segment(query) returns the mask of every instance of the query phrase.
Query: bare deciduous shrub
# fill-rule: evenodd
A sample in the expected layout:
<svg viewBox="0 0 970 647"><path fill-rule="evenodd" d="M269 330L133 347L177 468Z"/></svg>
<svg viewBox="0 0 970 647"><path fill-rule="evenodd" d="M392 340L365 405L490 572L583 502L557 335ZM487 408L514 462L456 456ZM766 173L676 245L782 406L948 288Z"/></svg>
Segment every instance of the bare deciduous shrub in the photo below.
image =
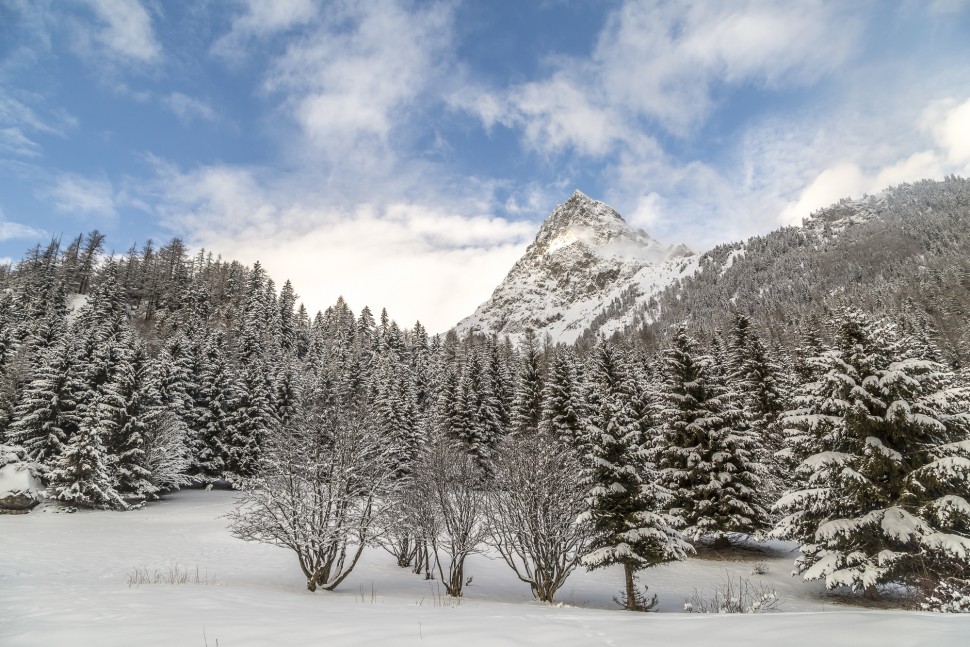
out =
<svg viewBox="0 0 970 647"><path fill-rule="evenodd" d="M695 589L693 594L684 601L684 610L691 613L755 613L778 610L782 604L773 587L763 584L752 583L750 579L740 576L734 578L726 574L724 580L714 587L713 591L709 594Z"/></svg>
<svg viewBox="0 0 970 647"><path fill-rule="evenodd" d="M571 449L545 433L504 439L494 457L494 481L488 497L490 543L522 582L528 583L536 599L552 603L555 595L587 550L592 530L590 524L576 521L585 508L586 492L579 479L580 469L578 461Z"/></svg>
<svg viewBox="0 0 970 647"><path fill-rule="evenodd" d="M348 407L324 407L311 402L299 419L295 417L287 435L271 440L264 449L257 475L237 484L244 493L241 505L229 515L231 532L241 539L272 544L288 548L296 553L309 590L333 590L350 574L366 546L377 532L375 521L393 499L393 462L387 443L364 412Z"/></svg>
<svg viewBox="0 0 970 647"><path fill-rule="evenodd" d="M197 564L192 570L181 566L176 563L165 569L150 569L145 566L132 568L126 575L126 583L129 588L145 584L167 584L178 585L185 584L208 585L218 585L215 576L210 576L207 571L202 571Z"/></svg>

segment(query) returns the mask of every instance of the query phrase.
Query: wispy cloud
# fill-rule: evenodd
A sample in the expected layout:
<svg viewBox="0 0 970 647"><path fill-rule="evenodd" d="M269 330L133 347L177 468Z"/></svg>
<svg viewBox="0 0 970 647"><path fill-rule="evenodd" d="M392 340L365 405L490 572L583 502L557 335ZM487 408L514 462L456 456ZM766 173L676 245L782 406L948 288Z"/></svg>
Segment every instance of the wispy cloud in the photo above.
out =
<svg viewBox="0 0 970 647"><path fill-rule="evenodd" d="M2 209L0 209L0 241L5 241L15 239L39 239L45 237L45 232L39 229L26 225L9 221L6 217ZM9 259L4 260L0 258L0 263L9 262Z"/></svg>
<svg viewBox="0 0 970 647"><path fill-rule="evenodd" d="M41 198L46 200L59 212L70 215L83 216L96 216L113 218L117 216L115 192L111 182L105 177L88 177L72 173L63 173L56 178L54 184L42 193Z"/></svg>
<svg viewBox="0 0 970 647"><path fill-rule="evenodd" d="M84 0L97 19L96 24L85 27L80 34L82 38L81 44L85 49L110 58L118 62L129 63L133 62L150 63L159 59L162 50L153 30L150 14L138 0Z"/></svg>
<svg viewBox="0 0 970 647"><path fill-rule="evenodd" d="M7 127L5 128L0 128L0 151L22 157L36 157L40 156L41 146L26 136L20 128L16 127Z"/></svg>
<svg viewBox="0 0 970 647"><path fill-rule="evenodd" d="M194 98L180 92L173 92L163 99L164 105L182 122L187 124L197 120L206 121L216 121L218 118L216 111L210 104L202 100Z"/></svg>
<svg viewBox="0 0 970 647"><path fill-rule="evenodd" d="M699 4L628 1L610 15L593 51L586 58L566 57L553 60L550 76L497 90L461 91L453 99L454 104L477 113L486 127L496 123L521 126L528 146L560 152L567 147L581 154L598 156L622 146L632 138L641 139L652 124L681 137L689 133L706 119L716 107L715 86L752 84L769 87L789 87L809 84L838 67L850 57L865 21L851 7L810 1L781 4L753 1L723 4Z"/></svg>
<svg viewBox="0 0 970 647"><path fill-rule="evenodd" d="M253 52L249 47L251 39L262 39L311 22L318 16L320 9L319 3L315 0L276 0L272 2L266 2L262 0L247 0L238 3L242 9L233 19L230 31L215 41L211 48L211 53L232 61L239 61L250 56Z"/></svg>

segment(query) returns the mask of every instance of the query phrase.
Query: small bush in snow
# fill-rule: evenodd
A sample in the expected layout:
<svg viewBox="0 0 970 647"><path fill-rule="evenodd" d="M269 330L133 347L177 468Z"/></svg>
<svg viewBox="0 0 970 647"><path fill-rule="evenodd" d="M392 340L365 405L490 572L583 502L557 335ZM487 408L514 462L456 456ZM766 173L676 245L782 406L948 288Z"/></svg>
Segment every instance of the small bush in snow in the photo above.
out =
<svg viewBox="0 0 970 647"><path fill-rule="evenodd" d="M773 587L752 583L750 579L738 576L736 580L727 574L724 580L716 586L710 594L695 590L693 594L684 601L684 610L690 613L755 613L778 610L782 604Z"/></svg>
<svg viewBox="0 0 970 647"><path fill-rule="evenodd" d="M213 585L217 584L215 576L210 577L208 573L201 571L198 564L191 570L174 563L165 570L158 569L150 570L147 566L133 568L127 573L126 582L129 588L145 584L170 584L175 585L186 584Z"/></svg>
<svg viewBox="0 0 970 647"><path fill-rule="evenodd" d="M752 568L752 574L757 575L765 575L769 570L767 563L762 561L759 561L754 564Z"/></svg>

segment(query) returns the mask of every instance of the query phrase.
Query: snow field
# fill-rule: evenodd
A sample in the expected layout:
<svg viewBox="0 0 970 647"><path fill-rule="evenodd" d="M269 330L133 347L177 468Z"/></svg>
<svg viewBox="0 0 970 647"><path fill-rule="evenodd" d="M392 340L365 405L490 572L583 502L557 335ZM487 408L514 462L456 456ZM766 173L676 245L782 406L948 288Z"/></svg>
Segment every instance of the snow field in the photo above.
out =
<svg viewBox="0 0 970 647"><path fill-rule="evenodd" d="M528 590L501 561L479 556L470 558L466 572L474 579L460 602L443 595L443 587L397 567L385 551L369 549L351 576L334 592L309 593L292 553L284 549L242 542L229 535L223 515L232 509L235 492L183 491L131 513L88 511L56 515L49 506L26 515L0 516L0 643L3 647L204 645L226 647L270 645L578 645L859 645L970 645L970 617L899 611L864 610L834 604L819 585L790 577L793 545L775 543L773 553L743 561L690 560L644 571L640 580L660 595L660 613L638 614L620 611L612 601L623 584L620 568L589 572L577 569L560 592L561 607L534 603ZM710 590L726 573L774 586L782 602L782 611L753 615L700 615L683 613L683 601L696 589ZM194 577L196 566L209 584L127 584L133 569L167 572L176 564ZM764 576L750 574L757 560L768 565Z"/></svg>

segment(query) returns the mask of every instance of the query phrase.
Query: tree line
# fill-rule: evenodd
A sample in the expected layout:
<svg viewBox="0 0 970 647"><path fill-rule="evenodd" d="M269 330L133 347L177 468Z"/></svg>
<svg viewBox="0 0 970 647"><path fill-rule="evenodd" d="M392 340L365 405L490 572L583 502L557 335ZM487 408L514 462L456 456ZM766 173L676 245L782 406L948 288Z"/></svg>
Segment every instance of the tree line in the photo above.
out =
<svg viewBox="0 0 970 647"><path fill-rule="evenodd" d="M65 246L54 240L2 274L0 305L0 409L4 441L24 447L54 498L70 505L126 509L188 484L228 483L243 492L243 503L232 516L232 531L242 538L280 544L296 552L309 589L333 589L351 572L365 545L382 544L401 566L440 580L450 595L462 595L465 558L490 545L539 599L551 601L573 568L621 565L626 576L619 600L627 609L648 609L653 601L635 579L643 568L686 557L699 544L721 547L740 535L786 537L802 544L797 569L807 578L877 594L880 583L901 582L921 587L928 605L951 610L968 592L970 447L965 376L953 370L926 315L914 306L880 317L845 302L783 349L746 315L736 311L726 328L709 335L686 324L670 327L656 344L597 342L565 347L528 335L519 346L493 336L429 336L420 323L403 330L383 311L376 319L367 307L355 314L342 299L311 319L288 282L279 290L258 263L251 269L201 252L190 258L180 241L105 256L102 236L94 232Z"/></svg>

